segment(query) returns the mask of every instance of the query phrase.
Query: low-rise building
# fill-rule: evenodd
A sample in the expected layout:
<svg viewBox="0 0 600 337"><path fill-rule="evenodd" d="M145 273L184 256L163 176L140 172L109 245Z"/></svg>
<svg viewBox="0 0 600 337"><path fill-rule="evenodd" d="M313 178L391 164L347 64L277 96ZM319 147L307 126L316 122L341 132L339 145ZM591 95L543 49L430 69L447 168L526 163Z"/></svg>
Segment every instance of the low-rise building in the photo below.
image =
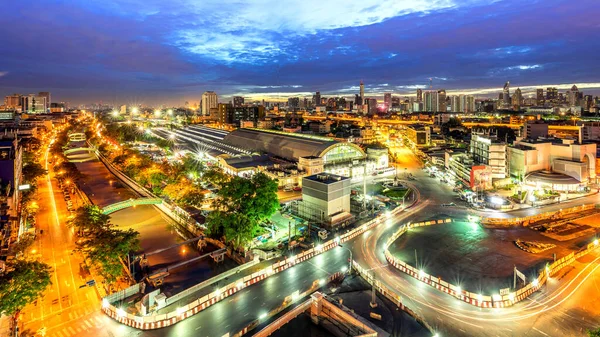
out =
<svg viewBox="0 0 600 337"><path fill-rule="evenodd" d="M425 146L430 145L431 141L431 130L429 126L414 124L416 125L411 125L406 128L406 136L411 142L417 146Z"/></svg>
<svg viewBox="0 0 600 337"><path fill-rule="evenodd" d="M507 177L506 150L506 144L498 141L495 137L486 136L475 134L473 133L470 144L470 153L475 163L485 165L490 167L492 175L492 179L503 179Z"/></svg>
<svg viewBox="0 0 600 337"><path fill-rule="evenodd" d="M294 211L297 215L309 221L319 223L329 228L333 228L347 223L354 218L350 212L350 190L351 182L349 178L332 174L323 173L304 177L302 180L302 201L295 203Z"/></svg>
<svg viewBox="0 0 600 337"><path fill-rule="evenodd" d="M565 139L560 140L556 139L526 139L517 142L508 148L510 175L528 184L540 188L546 188L554 190L576 190L596 180L596 143L577 143L573 140Z"/></svg>

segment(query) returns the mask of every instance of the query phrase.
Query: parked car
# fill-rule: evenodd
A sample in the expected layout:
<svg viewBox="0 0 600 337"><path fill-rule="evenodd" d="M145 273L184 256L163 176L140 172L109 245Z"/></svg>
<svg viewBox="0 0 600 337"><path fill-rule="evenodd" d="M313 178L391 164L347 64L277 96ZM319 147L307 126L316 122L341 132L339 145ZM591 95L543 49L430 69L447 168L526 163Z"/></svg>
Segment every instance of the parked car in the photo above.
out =
<svg viewBox="0 0 600 337"><path fill-rule="evenodd" d="M302 191L302 187L298 186L297 186L292 189L295 191Z"/></svg>

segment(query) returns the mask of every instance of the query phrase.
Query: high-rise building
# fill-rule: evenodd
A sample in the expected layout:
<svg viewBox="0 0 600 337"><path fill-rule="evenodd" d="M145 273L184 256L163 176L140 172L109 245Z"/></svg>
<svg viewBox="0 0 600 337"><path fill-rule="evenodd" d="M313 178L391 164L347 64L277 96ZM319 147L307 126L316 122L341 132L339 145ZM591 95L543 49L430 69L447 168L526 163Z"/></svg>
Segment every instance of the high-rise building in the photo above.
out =
<svg viewBox="0 0 600 337"><path fill-rule="evenodd" d="M554 103L558 98L558 92L557 88L553 87L548 87L546 93L546 101Z"/></svg>
<svg viewBox="0 0 600 337"><path fill-rule="evenodd" d="M4 100L4 105L5 105L7 109L17 109L21 107L21 95L19 94L15 94L7 96L6 96Z"/></svg>
<svg viewBox="0 0 600 337"><path fill-rule="evenodd" d="M46 102L46 97L42 96L38 96L34 94L30 94L25 96L21 96L21 109L23 113L46 113L48 109L48 106Z"/></svg>
<svg viewBox="0 0 600 337"><path fill-rule="evenodd" d="M443 89L439 90L438 91L438 99L436 112L445 112L447 111L446 104L446 91Z"/></svg>
<svg viewBox="0 0 600 337"><path fill-rule="evenodd" d="M418 102L422 102L423 100L422 93L422 89L417 89L416 94L417 103Z"/></svg>
<svg viewBox="0 0 600 337"><path fill-rule="evenodd" d="M374 98L367 98L366 100L367 112L369 115L373 115L377 114L377 100Z"/></svg>
<svg viewBox="0 0 600 337"><path fill-rule="evenodd" d="M570 91L569 92L567 99L570 106L579 106L579 91L576 85L573 85Z"/></svg>
<svg viewBox="0 0 600 337"><path fill-rule="evenodd" d="M39 91L38 96L45 97L46 104L47 108L50 106L51 102L51 96L50 92L40 92Z"/></svg>
<svg viewBox="0 0 600 337"><path fill-rule="evenodd" d="M423 108L425 112L434 112L438 110L439 104L438 92L436 91L426 91L424 96L424 106Z"/></svg>
<svg viewBox="0 0 600 337"><path fill-rule="evenodd" d="M510 107L511 105L510 86L510 82L506 82L503 88L502 96L503 102L503 107L506 108Z"/></svg>
<svg viewBox="0 0 600 337"><path fill-rule="evenodd" d="M460 96L451 96L450 99L451 112L462 112L461 110L460 103L462 102L460 102L463 95L458 95Z"/></svg>
<svg viewBox="0 0 600 337"><path fill-rule="evenodd" d="M288 111L297 111L300 105L300 101L299 97L291 97L289 98L288 99Z"/></svg>
<svg viewBox="0 0 600 337"><path fill-rule="evenodd" d="M544 92L543 88L538 88L536 92L536 104L540 106L544 104Z"/></svg>
<svg viewBox="0 0 600 337"><path fill-rule="evenodd" d="M313 97L313 104L315 107L320 106L321 106L321 95L319 91L317 91Z"/></svg>
<svg viewBox="0 0 600 337"><path fill-rule="evenodd" d="M210 110L216 108L218 108L218 98L217 94L213 91L207 91L202 94L201 109L201 111L202 115L206 116L210 115Z"/></svg>
<svg viewBox="0 0 600 337"><path fill-rule="evenodd" d="M392 105L392 94L390 93L385 93L384 96L384 100L385 110L388 111L391 109Z"/></svg>
<svg viewBox="0 0 600 337"><path fill-rule="evenodd" d="M244 104L244 97L240 96L234 96L232 100L233 105L234 109L236 107L242 107Z"/></svg>
<svg viewBox="0 0 600 337"><path fill-rule="evenodd" d="M360 86L360 95L361 101L365 102L364 101L364 84L362 80L361 79Z"/></svg>
<svg viewBox="0 0 600 337"><path fill-rule="evenodd" d="M512 97L512 105L514 110L520 110L521 105L522 107L523 101L522 93L520 89L521 88L517 88L514 93Z"/></svg>

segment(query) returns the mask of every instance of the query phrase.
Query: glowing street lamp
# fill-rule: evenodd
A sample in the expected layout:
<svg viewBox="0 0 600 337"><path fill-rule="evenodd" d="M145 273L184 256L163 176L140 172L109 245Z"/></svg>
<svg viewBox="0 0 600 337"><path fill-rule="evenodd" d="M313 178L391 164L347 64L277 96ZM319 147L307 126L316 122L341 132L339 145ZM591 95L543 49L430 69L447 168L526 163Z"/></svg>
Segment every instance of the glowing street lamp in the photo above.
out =
<svg viewBox="0 0 600 337"><path fill-rule="evenodd" d="M135 107L132 109L132 113L134 114L137 114L139 112L137 107Z"/></svg>
<svg viewBox="0 0 600 337"><path fill-rule="evenodd" d="M157 110L154 111L155 116L160 116L161 112L161 111L157 109Z"/></svg>
<svg viewBox="0 0 600 337"><path fill-rule="evenodd" d="M168 115L173 115L173 110L172 109L168 109L167 111Z"/></svg>

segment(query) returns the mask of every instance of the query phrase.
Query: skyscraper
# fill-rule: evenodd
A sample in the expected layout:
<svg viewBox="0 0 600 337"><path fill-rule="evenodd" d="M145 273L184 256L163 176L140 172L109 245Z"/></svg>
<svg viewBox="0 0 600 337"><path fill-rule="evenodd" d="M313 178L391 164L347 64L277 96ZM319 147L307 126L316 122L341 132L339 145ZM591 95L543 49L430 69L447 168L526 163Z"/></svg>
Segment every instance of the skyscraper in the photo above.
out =
<svg viewBox="0 0 600 337"><path fill-rule="evenodd" d="M385 93L384 96L384 100L385 110L388 111L391 109L392 105L392 94L390 93Z"/></svg>
<svg viewBox="0 0 600 337"><path fill-rule="evenodd" d="M503 94L502 92L503 102L503 107L506 108L510 107L511 105L510 86L510 82L506 82L503 88Z"/></svg>
<svg viewBox="0 0 600 337"><path fill-rule="evenodd" d="M438 99L436 112L445 112L447 111L446 104L446 93L445 89L440 89L442 90L438 90Z"/></svg>
<svg viewBox="0 0 600 337"><path fill-rule="evenodd" d="M517 88L514 93L512 97L512 105L514 110L520 110L521 105L522 107L523 101L522 93L520 89L521 88Z"/></svg>
<svg viewBox="0 0 600 337"><path fill-rule="evenodd" d="M360 95L361 105L359 107L359 112L363 112L364 109L362 108L365 104L366 103L364 97L364 84L362 80L360 82Z"/></svg>
<svg viewBox="0 0 600 337"><path fill-rule="evenodd" d="M422 93L422 89L417 89L416 94L417 102L422 102L423 100Z"/></svg>
<svg viewBox="0 0 600 337"><path fill-rule="evenodd" d="M288 111L294 111L298 110L300 104L300 100L299 97L292 97L288 98Z"/></svg>
<svg viewBox="0 0 600 337"><path fill-rule="evenodd" d="M437 111L438 107L438 92L433 90L429 91L426 91L424 96L424 105L423 110L426 112L433 112Z"/></svg>
<svg viewBox="0 0 600 337"><path fill-rule="evenodd" d="M50 106L51 102L51 96L50 92L40 92L39 91L38 96L45 97L46 104L47 108Z"/></svg>
<svg viewBox="0 0 600 337"><path fill-rule="evenodd" d="M548 87L546 93L546 101L553 102L557 100L558 98L558 92L557 88L553 87Z"/></svg>
<svg viewBox="0 0 600 337"><path fill-rule="evenodd" d="M576 85L573 85L571 89L567 98L569 106L578 106L579 104L579 91Z"/></svg>
<svg viewBox="0 0 600 337"><path fill-rule="evenodd" d="M458 96L452 96L450 97L451 105L450 103L451 108L451 112L464 112L462 111L461 110L461 100L464 96L465 95L460 95Z"/></svg>
<svg viewBox="0 0 600 337"><path fill-rule="evenodd" d="M240 96L234 96L232 100L233 106L234 108L238 107L242 107L244 104L244 97Z"/></svg>
<svg viewBox="0 0 600 337"><path fill-rule="evenodd" d="M536 104L539 105L543 105L544 103L544 92L543 88L538 88L536 92Z"/></svg>
<svg viewBox="0 0 600 337"><path fill-rule="evenodd" d="M313 104L315 107L320 106L321 106L321 95L319 91L317 91L313 97Z"/></svg>
<svg viewBox="0 0 600 337"><path fill-rule="evenodd" d="M201 109L201 113L206 116L210 115L210 109L219 107L218 106L218 98L217 94L213 91L207 91L202 94Z"/></svg>

